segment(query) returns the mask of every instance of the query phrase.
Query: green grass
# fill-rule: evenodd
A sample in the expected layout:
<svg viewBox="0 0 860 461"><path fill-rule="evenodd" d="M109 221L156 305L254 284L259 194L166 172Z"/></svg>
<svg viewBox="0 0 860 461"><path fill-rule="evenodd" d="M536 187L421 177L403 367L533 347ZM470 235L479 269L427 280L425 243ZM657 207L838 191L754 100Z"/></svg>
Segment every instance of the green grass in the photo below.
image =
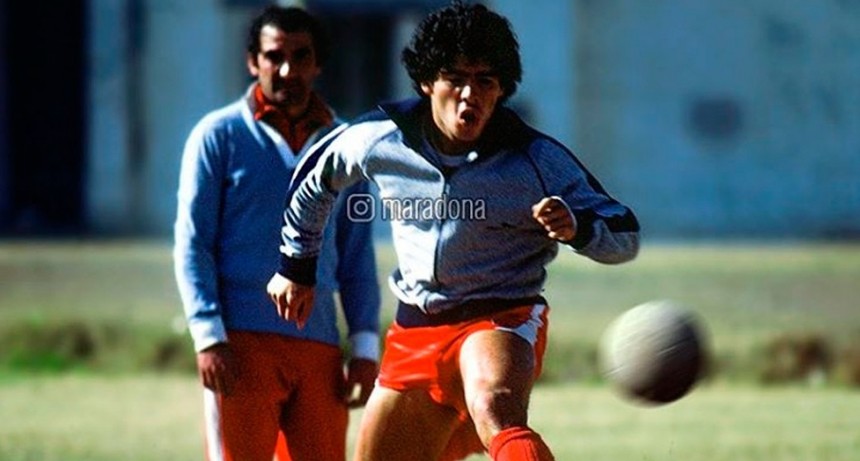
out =
<svg viewBox="0 0 860 461"><path fill-rule="evenodd" d="M551 306L551 338L545 377L551 379L598 380L594 359L600 334L612 319L627 308L651 299L672 298L697 312L709 331L720 376L754 381L761 373L764 347L777 335L817 335L827 339L838 356L844 348L860 346L860 311L857 304L860 273L860 245L709 245L646 245L635 262L619 266L601 266L564 249L550 267L546 294ZM187 335L182 331L181 306L175 287L168 241L116 241L108 242L0 242L0 367L49 370L87 369L126 370L194 367L184 348L189 348ZM386 286L385 276L395 263L390 245L379 246L380 285L383 289L384 322L391 318L394 301Z"/></svg>
<svg viewBox="0 0 860 461"><path fill-rule="evenodd" d="M857 430L860 398L855 390L833 388L811 389L787 387L766 390L742 385L703 387L679 402L664 407L648 408L631 405L601 386L567 384L538 386L533 395L531 423L549 443L559 460L624 461L854 461L860 450L860 434ZM53 377L8 378L0 383L0 457L5 461L150 461L202 459L201 393L194 378L176 374L107 376L73 374ZM360 411L353 411L349 437L351 448ZM469 461L487 459L477 455Z"/></svg>
<svg viewBox="0 0 860 461"><path fill-rule="evenodd" d="M860 311L857 304L860 291L855 282L860 276L860 246L836 245L793 245L773 246L715 245L708 246L646 246L633 263L615 267L595 264L564 251L551 267L547 291L553 308L553 321L562 324L576 336L591 337L621 311L644 301L670 297L697 311L707 322L718 346L745 347L764 336L791 330L819 330L843 339L860 331Z"/></svg>
<svg viewBox="0 0 860 461"><path fill-rule="evenodd" d="M532 408L532 423L542 434L554 450L559 460L626 461L640 460L719 461L758 461L762 460L801 461L847 461L855 459L860 450L860 436L856 429L860 401L856 391L830 389L813 391L799 388L761 389L744 386L705 386L679 402L664 407L648 408L633 406L599 387L559 386L543 386L535 392Z"/></svg>
<svg viewBox="0 0 860 461"><path fill-rule="evenodd" d="M600 266L563 250L551 267L546 293L552 309L546 374L551 378L534 391L532 421L563 460L842 461L854 460L860 451L858 390L836 380L814 388L801 384L767 387L756 385L765 344L778 335L816 333L833 344L836 352L860 344L860 245L711 245L647 245L634 263L615 267ZM173 279L169 242L0 242L0 416L0 460L150 460L202 458L200 390L193 373L156 373L158 369L190 370L194 359L186 334L176 327L181 308ZM658 298L672 298L694 309L707 324L720 369L717 376L683 400L667 407L641 409L622 400L601 384L593 369L594 351L601 332L614 317L635 304ZM379 247L380 282L384 296L384 319L390 319L393 300L383 280L394 261L390 246Z"/></svg>
<svg viewBox="0 0 860 461"><path fill-rule="evenodd" d="M24 319L38 321L77 318L96 321L107 320L136 325L170 327L174 315L180 312L179 298L175 287L169 244L164 242L113 242L0 242L0 313L10 321Z"/></svg>
<svg viewBox="0 0 860 461"><path fill-rule="evenodd" d="M860 331L857 281L860 276L860 245L759 245L645 246L636 262L618 266L601 266L563 249L550 267L546 293L553 309L552 318L555 331L563 330L565 335L591 341L614 316L634 305L650 299L675 298L702 314L715 334L716 341L731 345L746 345L762 336L794 329L817 329L842 338ZM0 313L10 321L25 319L67 319L106 320L171 329L181 308L174 282L169 242L49 243L0 243ZM386 287L385 277L394 264L391 246L379 246L380 279L388 318L394 301Z"/></svg>
<svg viewBox="0 0 860 461"><path fill-rule="evenodd" d="M7 378L0 386L0 443L0 459L11 461L37 460L41 461L178 460L202 459L202 395L194 379L186 375L147 375L105 376L70 374L69 375Z"/></svg>

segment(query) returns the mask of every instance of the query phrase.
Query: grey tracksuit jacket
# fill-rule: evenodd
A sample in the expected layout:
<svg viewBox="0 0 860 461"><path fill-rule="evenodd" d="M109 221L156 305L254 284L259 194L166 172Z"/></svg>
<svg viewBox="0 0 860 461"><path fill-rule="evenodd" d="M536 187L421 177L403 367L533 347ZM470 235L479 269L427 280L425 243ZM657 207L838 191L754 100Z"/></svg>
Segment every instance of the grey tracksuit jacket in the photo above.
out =
<svg viewBox="0 0 860 461"><path fill-rule="evenodd" d="M363 197L348 197L347 206L353 206L353 219L366 219L375 213L390 221L398 265L389 278L389 286L402 304L410 305L429 317L487 301L505 306L505 301L540 297L546 277L545 267L557 254L559 242L549 238L532 216L531 206L548 196L559 196L573 213L577 224L576 236L566 244L577 253L602 263L615 264L634 259L639 247L639 224L632 211L612 198L567 148L527 125L509 109L500 106L487 125L480 147L466 156L466 163L449 171L422 134L423 120L430 110L426 100L409 100L385 105L320 141L295 172L283 217L281 275L311 285L324 224L338 192L359 181L371 181L378 189L381 204L371 204Z"/></svg>

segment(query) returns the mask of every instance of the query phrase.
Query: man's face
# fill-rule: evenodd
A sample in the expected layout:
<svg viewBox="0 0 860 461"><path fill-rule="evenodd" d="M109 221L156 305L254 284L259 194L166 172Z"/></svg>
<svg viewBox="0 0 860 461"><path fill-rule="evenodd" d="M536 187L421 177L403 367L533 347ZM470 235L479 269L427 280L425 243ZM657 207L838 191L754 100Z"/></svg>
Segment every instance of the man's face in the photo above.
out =
<svg viewBox="0 0 860 461"><path fill-rule="evenodd" d="M422 91L430 98L433 120L441 135L441 139L436 140L436 147L445 153L452 154L462 153L472 148L479 139L493 113L498 102L504 94L497 76L488 65L467 62L461 58L449 69L442 69L435 80L421 85Z"/></svg>
<svg viewBox="0 0 860 461"><path fill-rule="evenodd" d="M311 35L307 32L298 32L286 33L272 25L264 25L260 33L260 51L255 55L248 55L248 67L251 74L256 77L266 98L286 111L290 117L297 117L303 114L307 107L314 80L320 75L321 69L318 65Z"/></svg>

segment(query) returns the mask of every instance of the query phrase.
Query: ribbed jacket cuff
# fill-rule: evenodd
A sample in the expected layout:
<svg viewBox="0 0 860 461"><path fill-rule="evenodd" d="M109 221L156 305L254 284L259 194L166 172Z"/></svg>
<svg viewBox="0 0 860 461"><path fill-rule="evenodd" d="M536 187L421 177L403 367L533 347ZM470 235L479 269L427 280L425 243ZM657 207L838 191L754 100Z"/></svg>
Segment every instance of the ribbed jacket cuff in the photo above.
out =
<svg viewBox="0 0 860 461"><path fill-rule="evenodd" d="M227 337L225 327L220 317L205 319L207 320L192 319L188 322L188 326L194 345L195 352L199 352L215 344L227 341Z"/></svg>
<svg viewBox="0 0 860 461"><path fill-rule="evenodd" d="M590 243L594 236L594 226L595 216L593 212L583 211L574 211L573 214L576 224L576 233L573 239L566 243L574 248L578 250L583 248Z"/></svg>
<svg viewBox="0 0 860 461"><path fill-rule="evenodd" d="M301 258L294 258L281 254L280 267L278 271L279 274L294 282L308 286L314 286L316 283L317 257Z"/></svg>
<svg viewBox="0 0 860 461"><path fill-rule="evenodd" d="M352 334L349 338L351 349L351 354L352 358L359 358L366 359L378 362L380 353L379 336L376 332L366 331L363 331Z"/></svg>

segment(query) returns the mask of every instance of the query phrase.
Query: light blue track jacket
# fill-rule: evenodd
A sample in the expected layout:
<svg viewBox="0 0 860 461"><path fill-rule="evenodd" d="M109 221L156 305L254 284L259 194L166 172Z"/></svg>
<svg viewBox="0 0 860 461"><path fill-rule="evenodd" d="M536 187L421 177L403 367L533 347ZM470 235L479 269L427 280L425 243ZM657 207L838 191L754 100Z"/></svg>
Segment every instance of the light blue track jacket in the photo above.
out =
<svg viewBox="0 0 860 461"><path fill-rule="evenodd" d="M448 173L422 133L423 120L430 109L426 101L411 100L389 105L329 135L303 161L294 178L285 212L280 274L297 281L312 282L314 258L318 257L324 223L338 191L359 182L372 181L378 187L382 205L377 212L389 215L398 264L388 283L399 300L432 315L483 300L530 299L541 295L546 277L545 266L556 256L558 245L532 217L531 207L545 197L558 196L569 206L577 223L577 236L568 245L577 253L603 263L614 264L634 259L639 247L639 224L632 211L612 198L567 148L527 125L509 109L499 107L485 130L480 148L466 156L467 163Z"/></svg>
<svg viewBox="0 0 860 461"><path fill-rule="evenodd" d="M355 354L377 360L380 303L370 223L348 221L340 205L335 207L331 225L324 227L317 278L320 280L311 317L302 330L279 317L265 287L278 267L279 233L286 194L293 171L310 144L324 133L315 133L297 157L273 129L253 118L253 95L249 92L244 98L204 117L191 132L183 153L179 187L174 250L175 273L189 328L197 351L228 339L226 329L274 333L336 345L340 343L333 292L339 291ZM354 192L366 192L366 185L358 185Z"/></svg>

